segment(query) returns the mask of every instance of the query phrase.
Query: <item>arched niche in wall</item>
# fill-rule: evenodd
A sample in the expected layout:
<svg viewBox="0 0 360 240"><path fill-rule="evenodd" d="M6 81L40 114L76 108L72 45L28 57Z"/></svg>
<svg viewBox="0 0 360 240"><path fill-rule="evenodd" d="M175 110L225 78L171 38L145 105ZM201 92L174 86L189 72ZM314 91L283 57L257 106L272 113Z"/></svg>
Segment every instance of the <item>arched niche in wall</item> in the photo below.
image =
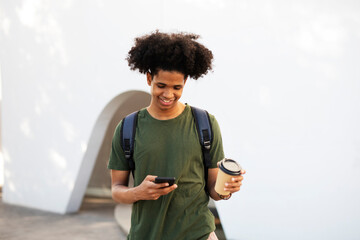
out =
<svg viewBox="0 0 360 240"><path fill-rule="evenodd" d="M109 195L111 181L107 167L107 162L109 157L113 133L117 125L126 115L149 105L151 97L148 93L141 91L129 91L121 94L112 99L105 107L99 116L96 122L89 141L86 152L82 161L81 165L67 208L67 213L79 211L78 210L81 204L87 188L89 194L106 196Z"/></svg>

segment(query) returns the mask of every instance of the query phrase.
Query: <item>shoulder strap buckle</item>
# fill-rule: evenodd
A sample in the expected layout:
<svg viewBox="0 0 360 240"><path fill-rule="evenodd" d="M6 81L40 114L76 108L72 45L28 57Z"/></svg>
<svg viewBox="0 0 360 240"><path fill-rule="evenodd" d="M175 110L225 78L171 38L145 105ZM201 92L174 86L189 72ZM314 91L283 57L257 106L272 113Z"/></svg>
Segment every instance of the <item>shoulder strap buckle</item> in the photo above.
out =
<svg viewBox="0 0 360 240"><path fill-rule="evenodd" d="M130 150L124 150L124 154L126 159L129 159L131 157L131 153Z"/></svg>
<svg viewBox="0 0 360 240"><path fill-rule="evenodd" d="M204 143L203 144L205 149L210 150L211 146L210 141L204 141Z"/></svg>

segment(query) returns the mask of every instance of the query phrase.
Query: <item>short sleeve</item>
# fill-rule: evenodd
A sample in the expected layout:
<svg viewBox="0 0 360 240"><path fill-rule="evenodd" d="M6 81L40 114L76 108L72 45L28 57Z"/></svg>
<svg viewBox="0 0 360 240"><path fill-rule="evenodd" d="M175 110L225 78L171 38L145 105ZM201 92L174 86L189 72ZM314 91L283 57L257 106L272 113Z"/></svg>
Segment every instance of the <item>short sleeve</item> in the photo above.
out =
<svg viewBox="0 0 360 240"><path fill-rule="evenodd" d="M213 136L213 140L210 151L211 161L210 169L211 168L217 168L217 162L223 159L224 158L224 154L222 140L221 133L219 125L217 121L213 115L209 114L211 124L212 128Z"/></svg>
<svg viewBox="0 0 360 240"><path fill-rule="evenodd" d="M121 128L122 120L117 126L114 133L112 141L112 145L108 164L108 169L119 170L130 170L128 163L123 152L123 150L121 146Z"/></svg>

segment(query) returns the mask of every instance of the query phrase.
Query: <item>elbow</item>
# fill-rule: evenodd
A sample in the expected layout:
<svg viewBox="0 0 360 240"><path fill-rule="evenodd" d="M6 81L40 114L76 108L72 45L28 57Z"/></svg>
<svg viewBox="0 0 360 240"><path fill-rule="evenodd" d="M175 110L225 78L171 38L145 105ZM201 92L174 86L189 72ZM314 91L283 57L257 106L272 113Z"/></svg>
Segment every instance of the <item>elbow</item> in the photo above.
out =
<svg viewBox="0 0 360 240"><path fill-rule="evenodd" d="M117 200L115 192L113 190L111 191L112 193L112 199L116 202L118 202L118 200Z"/></svg>
<svg viewBox="0 0 360 240"><path fill-rule="evenodd" d="M115 202L119 202L118 201L116 192L113 185L111 189L111 194L112 198Z"/></svg>
<svg viewBox="0 0 360 240"><path fill-rule="evenodd" d="M111 189L111 192L112 198L115 202L120 203L124 203L121 200L120 192L117 185L113 185Z"/></svg>
<svg viewBox="0 0 360 240"><path fill-rule="evenodd" d="M122 185L113 185L111 191L112 195L112 199L117 203L126 204L130 204L134 202L130 200L128 196L128 191L122 188Z"/></svg>

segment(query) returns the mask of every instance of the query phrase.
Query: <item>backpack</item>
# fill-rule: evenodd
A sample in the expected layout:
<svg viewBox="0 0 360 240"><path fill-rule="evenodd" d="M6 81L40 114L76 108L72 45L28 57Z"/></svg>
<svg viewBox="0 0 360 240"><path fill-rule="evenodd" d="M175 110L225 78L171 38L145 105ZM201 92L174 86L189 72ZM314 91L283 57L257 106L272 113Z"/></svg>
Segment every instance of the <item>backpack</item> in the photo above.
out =
<svg viewBox="0 0 360 240"><path fill-rule="evenodd" d="M201 146L202 150L203 159L205 172L205 182L207 186L208 170L211 163L210 154L210 150L213 138L212 136L213 134L210 121L209 116L207 111L196 107L191 107L192 115L193 115ZM122 125L120 130L121 140L121 145L125 155L126 160L128 160L129 166L134 178L135 163L133 159L135 135L138 115L139 111L130 114L126 116L123 120Z"/></svg>

